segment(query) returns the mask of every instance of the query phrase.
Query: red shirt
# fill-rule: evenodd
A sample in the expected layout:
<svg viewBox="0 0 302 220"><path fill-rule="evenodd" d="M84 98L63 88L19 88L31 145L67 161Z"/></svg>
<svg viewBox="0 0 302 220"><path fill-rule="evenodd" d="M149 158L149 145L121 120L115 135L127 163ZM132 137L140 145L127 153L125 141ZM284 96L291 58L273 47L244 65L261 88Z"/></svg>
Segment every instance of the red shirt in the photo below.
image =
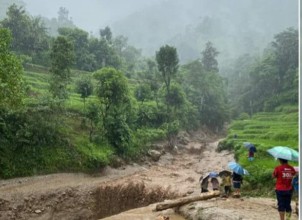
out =
<svg viewBox="0 0 302 220"><path fill-rule="evenodd" d="M292 179L296 173L296 172L293 167L287 164L283 164L278 166L277 166L274 171L273 176L277 178L276 184L275 187L276 190L284 191L287 190L291 190L292 188L292 183L291 185Z"/></svg>

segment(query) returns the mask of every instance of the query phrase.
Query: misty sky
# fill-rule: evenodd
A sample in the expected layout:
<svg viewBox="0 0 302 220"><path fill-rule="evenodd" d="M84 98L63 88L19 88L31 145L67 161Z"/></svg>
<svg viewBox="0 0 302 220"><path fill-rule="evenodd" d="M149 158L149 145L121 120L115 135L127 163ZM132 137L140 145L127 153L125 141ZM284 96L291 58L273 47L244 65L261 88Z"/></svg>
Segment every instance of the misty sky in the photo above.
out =
<svg viewBox="0 0 302 220"><path fill-rule="evenodd" d="M264 48L272 41L275 35L289 27L298 28L298 0L85 0L23 0L27 11L34 16L40 15L49 18L57 18L58 12L60 7L64 7L68 10L74 24L80 28L98 37L99 30L107 26L111 28L114 36L122 35L127 37L129 43L142 50L143 55L153 56L159 47L165 44L176 46L182 60L191 60L199 57L207 41L212 41L220 53L219 58L227 63L229 58L234 58L242 54L249 53L261 53Z"/></svg>
<svg viewBox="0 0 302 220"><path fill-rule="evenodd" d="M68 9L70 17L72 17L73 22L78 26L88 31L97 32L99 29L111 24L116 21L134 12L142 9L152 4L156 4L158 2L164 0L150 0L146 1L142 0L90 0L86 1L82 0L23 0L26 4L26 8L33 16L41 15L45 17L52 18L57 17L57 14L60 7L64 7Z"/></svg>

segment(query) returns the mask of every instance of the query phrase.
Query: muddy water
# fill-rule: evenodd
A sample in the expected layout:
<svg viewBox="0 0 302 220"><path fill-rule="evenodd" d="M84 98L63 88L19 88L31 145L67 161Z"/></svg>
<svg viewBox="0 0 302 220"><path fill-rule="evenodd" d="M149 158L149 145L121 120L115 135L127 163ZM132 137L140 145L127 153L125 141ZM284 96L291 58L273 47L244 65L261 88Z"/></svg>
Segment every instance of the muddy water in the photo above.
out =
<svg viewBox="0 0 302 220"><path fill-rule="evenodd" d="M123 219L124 220L160 220L164 219L161 217L166 216L164 217L169 217L169 220L185 220L185 218L177 214L171 209L165 211L157 212L151 210L153 210L155 206L154 205L150 205L150 206L139 208L127 211L128 212L124 212L117 215L112 216L105 218L102 219L105 220L119 220Z"/></svg>

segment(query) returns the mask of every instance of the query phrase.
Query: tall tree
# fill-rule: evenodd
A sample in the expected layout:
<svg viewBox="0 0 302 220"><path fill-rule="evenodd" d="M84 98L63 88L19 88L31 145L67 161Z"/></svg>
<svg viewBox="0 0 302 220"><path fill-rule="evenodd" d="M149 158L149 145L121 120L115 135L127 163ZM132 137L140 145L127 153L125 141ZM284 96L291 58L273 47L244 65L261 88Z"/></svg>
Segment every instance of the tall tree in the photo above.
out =
<svg viewBox="0 0 302 220"><path fill-rule="evenodd" d="M162 46L159 51L156 52L156 59L159 71L160 71L166 87L167 93L169 96L170 92L170 86L172 78L177 74L178 68L179 59L178 57L176 48L166 45L167 46Z"/></svg>
<svg viewBox="0 0 302 220"><path fill-rule="evenodd" d="M120 57L118 55L115 50L115 48L110 45L105 39L101 39L91 38L89 41L89 51L95 58L95 63L96 69L99 69L103 67L113 67L117 69L120 69L121 63Z"/></svg>
<svg viewBox="0 0 302 220"><path fill-rule="evenodd" d="M89 53L88 47L89 47L88 33L85 31L78 28L69 28L65 27L63 28L59 28L58 31L60 35L64 36L71 42L72 42L75 53L75 67L78 69L89 71L93 71L95 67L94 65L95 61L95 56Z"/></svg>
<svg viewBox="0 0 302 220"><path fill-rule="evenodd" d="M222 78L215 72L210 72L205 70L203 64L198 60L196 60L183 66L184 76L183 85L189 101L197 108L198 112L198 117L200 124L205 125L214 130L220 130L223 126L224 122L228 120L228 111L226 99L226 94Z"/></svg>
<svg viewBox="0 0 302 220"><path fill-rule="evenodd" d="M113 68L107 67L96 72L94 75L98 82L98 85L96 89L97 96L99 97L100 101L103 106L102 115L102 124L105 131L105 135L110 144L116 148L118 153L123 153L126 147L130 141L130 129L127 123L127 121L129 114L130 101L128 85L126 77L119 71Z"/></svg>
<svg viewBox="0 0 302 220"><path fill-rule="evenodd" d="M50 86L50 90L53 95L54 98L57 98L61 100L68 98L67 87L67 86L70 81L70 68L72 65L74 58L73 47L71 43L64 37L61 36L57 37L52 48L51 53L51 69L52 75L53 73L52 80Z"/></svg>
<svg viewBox="0 0 302 220"><path fill-rule="evenodd" d="M296 74L291 70L296 70L298 67L299 45L299 41L298 30L292 28L288 28L288 29L278 34L274 37L275 39L272 44L276 58L275 62L278 69L278 82L280 89L284 88L290 88L294 79Z"/></svg>
<svg viewBox="0 0 302 220"><path fill-rule="evenodd" d="M11 37L12 37L10 32L8 29L0 28L0 91L1 89L0 96L0 108L12 108L19 107L22 103L22 99L24 94L23 91L23 84L22 77L23 71L22 66L20 62L15 55L10 52Z"/></svg>
<svg viewBox="0 0 302 220"><path fill-rule="evenodd" d="M202 52L202 63L206 71L211 71L218 72L218 63L216 59L216 58L219 53L216 49L211 42L207 42L206 45L205 49Z"/></svg>
<svg viewBox="0 0 302 220"><path fill-rule="evenodd" d="M62 7L60 7L58 13L58 22L63 26L67 26L65 25L71 22L71 19L69 17L69 12L66 8Z"/></svg>
<svg viewBox="0 0 302 220"><path fill-rule="evenodd" d="M48 50L48 38L47 34L46 29L40 18L33 18L28 15L23 7L14 4L10 6L7 12L7 17L1 22L2 26L11 30L13 38L12 45L12 49L16 52L27 55L32 56L37 54L44 50Z"/></svg>
<svg viewBox="0 0 302 220"><path fill-rule="evenodd" d="M101 38L106 40L107 42L111 43L112 38L112 34L111 30L107 25L104 29L100 29L100 34Z"/></svg>
<svg viewBox="0 0 302 220"><path fill-rule="evenodd" d="M25 6L25 5L24 1L20 0L1 0L0 15L0 20L3 20L5 17L7 10L10 6L14 4L20 6Z"/></svg>

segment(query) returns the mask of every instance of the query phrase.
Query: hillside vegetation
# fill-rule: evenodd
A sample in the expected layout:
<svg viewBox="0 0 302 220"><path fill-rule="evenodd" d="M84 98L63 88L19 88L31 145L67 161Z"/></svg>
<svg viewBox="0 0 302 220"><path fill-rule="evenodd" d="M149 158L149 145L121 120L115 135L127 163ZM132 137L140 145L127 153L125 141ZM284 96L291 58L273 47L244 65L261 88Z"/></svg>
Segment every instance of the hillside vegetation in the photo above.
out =
<svg viewBox="0 0 302 220"><path fill-rule="evenodd" d="M220 142L218 150L228 149L234 152L236 160L246 169L249 171L250 175L244 177L243 192L244 194L255 195L273 195L274 181L272 178L272 173L275 166L279 165L279 161L276 160L266 151L275 146L287 146L296 150L298 150L298 106L282 106L277 108L274 112L263 112L255 114L251 118L243 114L241 119L233 121L228 128L228 136L224 141ZM254 161L248 161L248 151L246 147L244 147L243 142L251 142L256 146L257 150ZM289 162L293 165L297 166L298 162Z"/></svg>
<svg viewBox="0 0 302 220"><path fill-rule="evenodd" d="M297 138L297 124L298 86L298 29L288 28L276 34L261 55L243 55L233 62L229 62L228 71L220 72L218 58L220 52L212 42L204 39L199 41L204 45L199 57L186 63L180 59L178 48L170 45L164 45L158 48L152 57L144 57L139 49L129 44L126 36L114 36L109 26L99 30L99 36L92 36L86 31L74 26L68 15L68 10L60 7L58 19L54 19L57 35L50 35L40 17L34 17L27 13L24 7L13 4L8 7L6 15L0 23L0 178L6 178L58 172L94 172L108 165L119 166L125 162L136 160L143 160L153 142L163 140L167 142L166 148L172 149L177 143L179 131L192 131L205 128L217 133L223 130L226 123L239 118L247 120L234 121L230 128L230 135L236 132L239 138L234 143L224 145L233 147L240 163L246 165L244 151L238 147L243 140L254 141L259 145L260 151L257 155L261 158L261 151L274 144L283 144L296 146L294 142ZM264 174L254 175L268 181L268 171ZM205 27L200 26L204 34L210 30ZM251 174L250 181L252 187L253 180ZM270 162L263 159L263 164ZM255 167L246 167L251 170Z"/></svg>

